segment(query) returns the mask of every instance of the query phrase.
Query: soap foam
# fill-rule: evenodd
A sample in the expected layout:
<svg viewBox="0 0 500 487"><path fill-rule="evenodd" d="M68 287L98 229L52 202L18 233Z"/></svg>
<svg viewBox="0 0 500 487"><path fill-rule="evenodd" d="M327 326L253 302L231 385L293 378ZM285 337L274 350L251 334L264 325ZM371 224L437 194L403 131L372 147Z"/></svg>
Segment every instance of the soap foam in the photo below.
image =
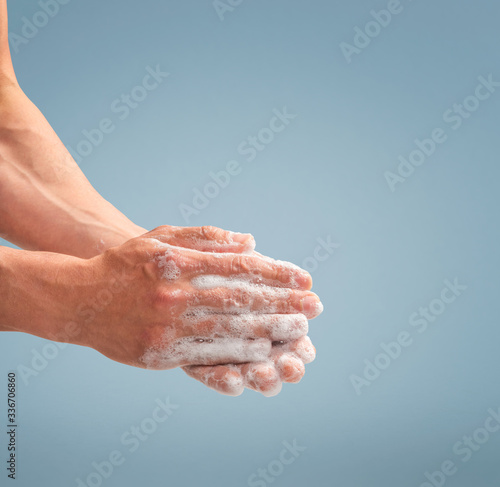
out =
<svg viewBox="0 0 500 487"><path fill-rule="evenodd" d="M191 244L190 248L199 249L204 249L200 251L207 253L212 253L217 254L224 253L224 249L234 246L234 244L243 245L240 241L235 241L234 237L237 236L244 235L237 232L227 232L223 240L221 241L215 240L211 240L201 237L197 234L194 233L181 237L185 240L189 241ZM252 247L245 250L242 254L252 254L255 243L251 246ZM247 246L252 239L250 235L247 244Z"/></svg>
<svg viewBox="0 0 500 487"><path fill-rule="evenodd" d="M245 340L234 338L217 338L213 339L201 337L185 337L177 340L170 345L153 347L146 351L142 358L146 368L169 369L184 365L209 365L221 363L238 363L263 361L267 358L271 350L271 342L265 339Z"/></svg>
<svg viewBox="0 0 500 487"><path fill-rule="evenodd" d="M201 308L192 307L185 311L180 317L184 325L196 328L209 326L211 330L210 337L222 337L229 336L239 338L252 338L256 334L255 329L269 329L269 339L275 341L282 340L289 341L297 339L307 335L308 329L308 319L302 314L256 314L252 313L234 314L219 314L205 308Z"/></svg>
<svg viewBox="0 0 500 487"><path fill-rule="evenodd" d="M238 258L244 256L248 256L260 259L265 262L272 265L277 265L286 270L290 270L289 282L285 283L278 280L269 280L269 284L273 287L296 289L300 287L296 282L294 273L307 274L304 270L292 263L273 259L254 251L250 253L213 252L209 251L199 251L191 248L175 246L161 241L156 238L152 238L155 242L155 247L165 251L163 256L167 256L170 251L175 253L177 263L183 265L183 256L195 257L191 264L199 262L199 266L193 265L193 272L202 272L205 270L201 267L205 264L199 258L201 253L216 259L224 259L229 257ZM260 272L256 269L249 269L247 273L238 274L238 280L247 280L250 282L257 280L264 282L263 278L259 277ZM156 254L155 258L159 262L163 261L161 254Z"/></svg>
<svg viewBox="0 0 500 487"><path fill-rule="evenodd" d="M194 288L202 290L213 290L224 289L233 291L228 298L224 300L224 311L229 312L243 313L258 312L264 314L275 314L280 310L277 301L282 301L286 300L291 296L292 290L288 288L280 288L252 282L251 278L233 277L228 277L216 275L201 275L195 277L191 280L191 284Z"/></svg>
<svg viewBox="0 0 500 487"><path fill-rule="evenodd" d="M297 289L300 287L297 283L294 274L299 273L305 276L308 273L295 264L287 261L277 260L259 253L259 252L254 251L253 254L261 259L266 262L273 265L278 265L290 271L290 281L288 286L293 289Z"/></svg>
<svg viewBox="0 0 500 487"><path fill-rule="evenodd" d="M288 343L284 345L283 350L287 351L296 356L306 364L310 363L315 360L316 354L315 348L312 343L309 337L305 336L293 342Z"/></svg>
<svg viewBox="0 0 500 487"><path fill-rule="evenodd" d="M272 362L268 360L261 363L250 364L248 370L245 375L244 380L245 385L247 388L251 388L261 393L268 398L276 395L282 390L282 382Z"/></svg>
<svg viewBox="0 0 500 487"><path fill-rule="evenodd" d="M288 353L284 353L277 359L276 363L276 367L279 372L281 377L287 382L293 382L295 383L300 381L304 373L304 363L294 354Z"/></svg>
<svg viewBox="0 0 500 487"><path fill-rule="evenodd" d="M173 254L168 250L163 253L164 254L158 253L155 257L156 261L160 270L163 270L161 277L166 280L170 281L174 281L180 277L181 273L179 268L175 262L173 258Z"/></svg>
<svg viewBox="0 0 500 487"><path fill-rule="evenodd" d="M197 372L198 366L190 367L184 367L184 370L190 375L202 381L206 386L226 395L235 396L241 395L245 388L245 384L242 376L237 366L235 365L225 365L218 367L208 367L208 371L204 371L200 376Z"/></svg>

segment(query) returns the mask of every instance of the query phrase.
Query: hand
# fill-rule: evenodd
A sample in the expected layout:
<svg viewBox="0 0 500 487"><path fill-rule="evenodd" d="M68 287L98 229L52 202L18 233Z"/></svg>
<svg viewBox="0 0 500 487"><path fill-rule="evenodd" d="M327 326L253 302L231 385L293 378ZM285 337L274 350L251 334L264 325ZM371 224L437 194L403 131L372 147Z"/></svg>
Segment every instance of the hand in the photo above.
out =
<svg viewBox="0 0 500 487"><path fill-rule="evenodd" d="M281 391L283 382L292 383L298 383L302 378L305 372L305 365L315 360L316 351L311 341L307 335L308 328L305 326L305 335L289 342L283 341L274 341L269 357L264 361L248 364L235 364L212 366L188 366L182 367L187 374L211 388L222 394L233 396L238 396L247 388L257 391L268 397L276 395ZM271 262L277 262L271 259L256 252L252 254ZM316 302L313 306L317 306L317 315L321 313L323 308L320 302ZM305 289L310 289L312 282Z"/></svg>
<svg viewBox="0 0 500 487"><path fill-rule="evenodd" d="M282 387L282 382L295 383L299 382L305 373L304 365L313 361L315 357L315 349L310 340L306 335L288 343L274 342L270 355L265 361L249 364L235 365L237 364L209 366L196 365L182 367L187 374L220 393L228 395L240 395L245 387L262 393L268 397L279 393ZM162 240L173 245L186 246L190 248L202 251L213 251L217 252L228 251L246 253L253 249L255 243L253 237L248 235L242 236L248 245L229 248L227 243L233 241L232 233L215 227L202 227L188 228L164 226ZM304 335L307 334L307 321L304 327ZM254 251L254 255L267 259Z"/></svg>
<svg viewBox="0 0 500 487"><path fill-rule="evenodd" d="M220 393L228 395L238 395L242 393L245 387L258 391L267 396L275 395L281 390L282 382L296 383L300 381L305 371L304 365L313 361L315 357L315 349L307 335L307 321L304 325L304 336L287 343L274 342L270 355L265 361L249 364L237 364L208 366L198 365L181 367L187 374ZM249 235L237 235L241 239L246 241L247 245L230 246L234 240L233 233L214 227L197 227L191 228L163 226L161 240L170 244L202 251L248 253L253 250L255 243L253 238ZM254 251L254 255L266 259L270 262L275 262ZM308 282L306 289L311 288Z"/></svg>
<svg viewBox="0 0 500 487"><path fill-rule="evenodd" d="M258 391L267 396L275 395L281 390L282 382L296 383L300 381L305 371L304 365L313 361L315 357L315 350L310 340L307 336L307 320L304 324L304 335L293 342L283 343L275 340L270 355L265 361L256 363L238 365L234 364L209 366L197 365L181 367L187 374L220 393L230 395L238 395L242 393L245 387ZM197 227L187 228L183 227L163 226L160 239L164 242L173 245L206 252L219 252L250 253L253 249L256 243L251 235L236 234L214 227ZM273 261L253 251L253 254L269 261ZM311 288L308 282L306 289ZM236 243L238 239L243 245Z"/></svg>
<svg viewBox="0 0 500 487"><path fill-rule="evenodd" d="M163 369L189 365L209 365L263 362L269 359L273 342L289 342L303 337L307 332L307 318L314 318L321 310L319 299L308 290L311 284L310 275L294 266L249 254L206 252L171 245L172 236L160 228L130 241L88 261L92 278L88 287L91 292L103 295L116 284L112 276L118 273L122 276L122 290L116 293L104 309L88 320L88 345L114 360L140 367ZM199 234L177 241L177 245L199 239Z"/></svg>

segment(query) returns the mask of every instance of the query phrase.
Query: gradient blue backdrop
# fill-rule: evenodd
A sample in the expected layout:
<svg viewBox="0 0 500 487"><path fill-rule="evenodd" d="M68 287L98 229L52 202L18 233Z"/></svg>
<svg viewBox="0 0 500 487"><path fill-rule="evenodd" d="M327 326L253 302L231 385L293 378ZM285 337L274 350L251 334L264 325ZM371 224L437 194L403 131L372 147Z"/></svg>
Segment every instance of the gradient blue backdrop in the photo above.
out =
<svg viewBox="0 0 500 487"><path fill-rule="evenodd" d="M237 398L221 397L178 371L150 372L115 364L92 350L69 346L25 385L19 378L20 423L19 486L71 487L94 471L91 463L104 461L114 449L122 451L126 460L103 486L247 486L249 476L278 458L286 439L308 448L271 483L276 486L417 487L448 458L455 462L459 471L445 481L451 487L490 487L500 485L500 432L493 435L467 463L451 451L455 443L485 423L488 408L500 408L498 206L500 93L494 93L455 132L441 117L446 110L473 93L480 75L500 79L498 60L500 4L484 0L402 0L403 11L349 64L339 48L342 42L353 43L354 30L371 20L370 10L386 8L388 1L262 0L244 1L220 20L210 0L128 1L71 0L13 56L19 82L67 145L73 147L104 118L111 118L117 128L80 163L84 173L101 193L138 224L151 228L163 223L186 225L178 209L210 180L208 172L222 170L229 160L238 160L244 169L190 224L209 224L255 234L259 252L300 264L313 255L319 239L329 237L340 246L313 272L314 288L325 304L325 313L311 324L310 334L319 354L299 385L286 385L280 395L269 400L249 391ZM398 157L414 150L414 139L427 137L441 126L449 137L408 180L390 191L383 172L397 170ZM356 393L349 376L363 373L364 363L380 353L380 343L394 340L400 331L409 331L415 341L369 386ZM41 351L46 342L35 337L4 333L0 346L1 394L5 398L6 371L30 364L34 350ZM123 121L109 109L112 101L141 82L147 66L159 66L171 76ZM468 288L422 335L409 325L409 315L439 296L445 279L457 279ZM298 117L251 163L236 150L241 142L267 125L274 109L286 108ZM151 415L156 399L168 397L179 408L132 454L120 441L121 434ZM9 1L10 33L22 34L23 16L30 19L42 8L36 1ZM6 434L2 434L0 457L4 465Z"/></svg>

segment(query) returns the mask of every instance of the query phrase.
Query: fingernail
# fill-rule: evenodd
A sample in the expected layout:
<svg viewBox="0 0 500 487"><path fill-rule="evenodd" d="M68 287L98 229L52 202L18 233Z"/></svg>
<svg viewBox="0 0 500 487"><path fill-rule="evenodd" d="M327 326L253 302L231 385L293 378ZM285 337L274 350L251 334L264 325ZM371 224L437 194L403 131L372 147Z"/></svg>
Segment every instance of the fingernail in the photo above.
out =
<svg viewBox="0 0 500 487"><path fill-rule="evenodd" d="M315 317L322 313L323 309L323 305L317 296L311 296L311 295L304 298L301 302L302 310L306 316L311 317Z"/></svg>

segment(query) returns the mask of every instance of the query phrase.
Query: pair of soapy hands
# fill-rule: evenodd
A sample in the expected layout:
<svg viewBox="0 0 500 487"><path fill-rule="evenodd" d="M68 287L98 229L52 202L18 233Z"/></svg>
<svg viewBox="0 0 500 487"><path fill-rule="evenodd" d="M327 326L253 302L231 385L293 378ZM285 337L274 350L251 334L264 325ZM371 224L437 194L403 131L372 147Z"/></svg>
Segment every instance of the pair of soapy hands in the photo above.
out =
<svg viewBox="0 0 500 487"><path fill-rule="evenodd" d="M308 320L320 315L323 308L319 298L310 291L312 280L309 273L292 264L265 257L254 251L255 241L251 235L234 233L213 227L180 227L162 226L89 260L94 288L103 290L112 285L119 269L121 285L119 298L111 300L103 314L92 319L89 345L113 360L139 367L160 370L182 367L187 374L220 393L237 396L247 387L270 397L279 393L283 382L295 383L300 381L305 371L304 365L314 360L315 350L308 336ZM110 335L105 321L110 315L120 328Z"/></svg>

